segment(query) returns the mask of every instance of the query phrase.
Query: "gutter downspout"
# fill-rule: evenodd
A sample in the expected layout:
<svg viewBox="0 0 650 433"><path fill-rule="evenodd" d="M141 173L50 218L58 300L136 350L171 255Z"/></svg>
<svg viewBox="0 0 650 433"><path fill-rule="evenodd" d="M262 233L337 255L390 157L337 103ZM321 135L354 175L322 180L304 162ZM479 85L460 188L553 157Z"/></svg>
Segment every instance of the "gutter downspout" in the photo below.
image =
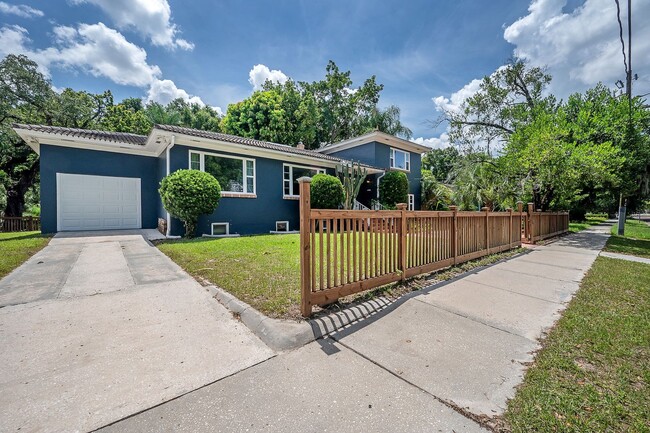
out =
<svg viewBox="0 0 650 433"><path fill-rule="evenodd" d="M174 147L175 143L175 135L171 135L171 143L166 149L166 175L167 177L170 173L170 149ZM166 236L170 236L171 234L171 218L170 214L166 210L167 218L166 216L167 222L167 231Z"/></svg>
<svg viewBox="0 0 650 433"><path fill-rule="evenodd" d="M378 178L377 176L376 187L377 185L377 190L376 197L377 195L377 200L379 200L379 188L380 180L385 176L386 172L385 170Z"/></svg>

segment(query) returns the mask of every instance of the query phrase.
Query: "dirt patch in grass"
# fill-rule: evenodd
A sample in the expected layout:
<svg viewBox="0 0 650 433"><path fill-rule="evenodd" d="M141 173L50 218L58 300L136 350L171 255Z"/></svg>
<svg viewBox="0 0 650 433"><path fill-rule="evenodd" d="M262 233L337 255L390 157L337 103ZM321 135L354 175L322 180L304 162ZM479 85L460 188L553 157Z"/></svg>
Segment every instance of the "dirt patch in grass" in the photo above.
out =
<svg viewBox="0 0 650 433"><path fill-rule="evenodd" d="M650 285L650 265L599 257L584 279L578 292L555 327L550 331L517 393L509 405L499 431L527 432L650 432L650 314L650 297L647 292Z"/></svg>

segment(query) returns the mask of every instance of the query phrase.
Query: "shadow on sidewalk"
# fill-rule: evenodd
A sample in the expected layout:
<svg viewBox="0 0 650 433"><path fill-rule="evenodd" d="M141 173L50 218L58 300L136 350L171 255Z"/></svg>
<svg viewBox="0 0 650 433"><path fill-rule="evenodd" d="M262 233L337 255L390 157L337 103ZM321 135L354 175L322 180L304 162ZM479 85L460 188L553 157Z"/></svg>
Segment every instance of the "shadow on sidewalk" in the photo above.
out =
<svg viewBox="0 0 650 433"><path fill-rule="evenodd" d="M379 297L344 308L340 311L312 319L309 322L316 340L326 354L330 355L339 351L333 344L324 337L328 336L338 341L370 325L389 314L411 299L428 294L436 290L492 267L530 254L534 250L528 250L514 256L503 259L491 264L478 267L445 281L434 283L425 287L403 295L396 299L389 299L385 297ZM340 325L347 322L347 325Z"/></svg>

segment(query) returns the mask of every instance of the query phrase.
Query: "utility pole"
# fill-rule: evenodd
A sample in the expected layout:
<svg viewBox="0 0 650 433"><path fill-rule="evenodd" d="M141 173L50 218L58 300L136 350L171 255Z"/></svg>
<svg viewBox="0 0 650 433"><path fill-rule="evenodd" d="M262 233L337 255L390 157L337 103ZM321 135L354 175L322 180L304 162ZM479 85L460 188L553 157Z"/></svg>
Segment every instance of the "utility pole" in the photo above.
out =
<svg viewBox="0 0 650 433"><path fill-rule="evenodd" d="M628 8L628 14L627 18L628 26L628 62L626 74L626 93L628 100L629 118L630 124L632 121L632 64L631 60L632 54L631 42L632 38L631 2L631 0L628 0L627 4ZM625 229L626 209L627 199L623 200L623 195L621 191L619 199L619 204L618 227L617 232L619 236L624 236Z"/></svg>

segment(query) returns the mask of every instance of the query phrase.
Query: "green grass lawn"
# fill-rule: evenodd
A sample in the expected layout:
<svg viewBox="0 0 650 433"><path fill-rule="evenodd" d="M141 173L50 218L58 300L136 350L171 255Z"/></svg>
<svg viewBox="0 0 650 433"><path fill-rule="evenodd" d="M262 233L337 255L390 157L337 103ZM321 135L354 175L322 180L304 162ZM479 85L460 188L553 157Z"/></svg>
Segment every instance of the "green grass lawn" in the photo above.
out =
<svg viewBox="0 0 650 433"><path fill-rule="evenodd" d="M509 403L505 418L513 432L650 432L650 297L648 291L650 284L650 265L599 257L581 284L581 288L555 327L549 334L514 398Z"/></svg>
<svg viewBox="0 0 650 433"><path fill-rule="evenodd" d="M159 249L196 278L217 285L258 310L270 317L294 319L301 318L300 309L300 279L299 234L288 235L265 235L215 239L201 238L189 240L167 241L158 245ZM364 294L351 295L328 307L333 309L378 295L393 297L398 297L406 293L455 276L478 266L482 266L516 254L521 250L512 250L483 257L436 273L432 276L421 276L413 279L404 284L396 283L372 290Z"/></svg>
<svg viewBox="0 0 650 433"><path fill-rule="evenodd" d="M588 228L593 225L599 224L605 221L607 217L603 215L587 215L585 221L579 222L569 222L569 232L574 233L584 230Z"/></svg>
<svg viewBox="0 0 650 433"><path fill-rule="evenodd" d="M34 254L46 246L49 241L49 236L44 236L37 232L17 232L13 233L0 233L0 278L4 277Z"/></svg>
<svg viewBox="0 0 650 433"><path fill-rule="evenodd" d="M212 282L255 308L272 317L299 317L300 291L299 281L300 277L299 234L288 235L267 235L214 239L203 238L166 242L159 245L158 248L192 275Z"/></svg>
<svg viewBox="0 0 650 433"><path fill-rule="evenodd" d="M650 257L650 225L642 221L627 220L625 226L625 237L617 236L617 225L614 225L611 230L612 235L608 241L605 250L607 251L643 257Z"/></svg>

